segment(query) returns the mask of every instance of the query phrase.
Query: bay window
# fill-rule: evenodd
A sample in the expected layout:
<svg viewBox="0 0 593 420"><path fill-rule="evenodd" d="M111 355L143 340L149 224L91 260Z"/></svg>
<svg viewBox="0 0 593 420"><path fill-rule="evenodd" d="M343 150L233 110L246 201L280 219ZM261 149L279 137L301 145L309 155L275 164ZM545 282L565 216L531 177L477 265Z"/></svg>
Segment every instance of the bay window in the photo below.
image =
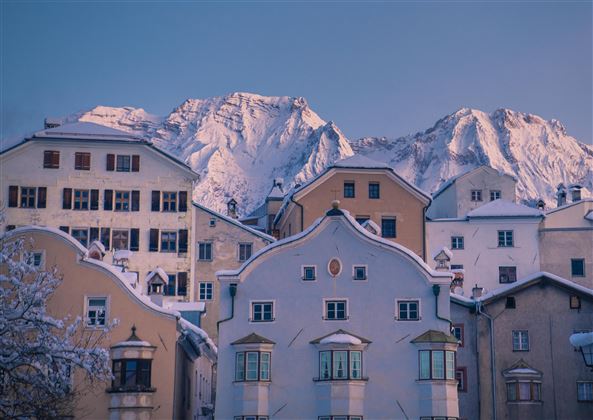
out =
<svg viewBox="0 0 593 420"><path fill-rule="evenodd" d="M358 350L328 350L319 352L319 380L358 380L362 379L362 351Z"/></svg>
<svg viewBox="0 0 593 420"><path fill-rule="evenodd" d="M512 402L526 402L541 401L541 382L536 381L526 380L522 381L518 380L519 381L511 381L506 383L507 391L507 401Z"/></svg>
<svg viewBox="0 0 593 420"><path fill-rule="evenodd" d="M121 360L114 360L112 370L114 378L112 382L112 392L126 392L151 391L151 366L152 360L146 359L123 359Z"/></svg>
<svg viewBox="0 0 593 420"><path fill-rule="evenodd" d="M271 375L271 352L252 351L236 352L235 375L235 381L270 381Z"/></svg>
<svg viewBox="0 0 593 420"><path fill-rule="evenodd" d="M435 350L419 350L419 380L429 380L434 379L441 380L448 379L455 380L455 351Z"/></svg>

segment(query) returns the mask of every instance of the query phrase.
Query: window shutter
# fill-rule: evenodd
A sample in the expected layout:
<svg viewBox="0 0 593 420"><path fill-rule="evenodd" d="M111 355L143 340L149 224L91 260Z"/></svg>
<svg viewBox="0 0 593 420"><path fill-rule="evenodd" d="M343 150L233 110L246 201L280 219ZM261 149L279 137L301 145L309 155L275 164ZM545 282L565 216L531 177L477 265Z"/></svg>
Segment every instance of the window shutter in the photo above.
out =
<svg viewBox="0 0 593 420"><path fill-rule="evenodd" d="M159 230L157 229L151 228L150 231L150 237L149 252L158 252L158 248Z"/></svg>
<svg viewBox="0 0 593 420"><path fill-rule="evenodd" d="M138 155L132 155L132 172L139 172L140 168L140 156Z"/></svg>
<svg viewBox="0 0 593 420"><path fill-rule="evenodd" d="M95 241L99 240L99 228L95 227L91 227L90 229L89 238L89 246Z"/></svg>
<svg viewBox="0 0 593 420"><path fill-rule="evenodd" d="M98 201L99 203L99 190L97 189L92 189L90 192L90 210L98 210L99 206Z"/></svg>
<svg viewBox="0 0 593 420"><path fill-rule="evenodd" d="M50 151L44 151L44 157L43 164L44 168L51 168L52 162L52 152Z"/></svg>
<svg viewBox="0 0 593 420"><path fill-rule="evenodd" d="M37 208L46 208L46 204L47 188L45 187L38 187L37 198Z"/></svg>
<svg viewBox="0 0 593 420"><path fill-rule="evenodd" d="M130 250L133 251L139 251L139 229L137 228L132 228L130 231Z"/></svg>
<svg viewBox="0 0 593 420"><path fill-rule="evenodd" d="M115 155L113 154L107 154L106 166L106 170L109 171L114 171L115 169Z"/></svg>
<svg viewBox="0 0 593 420"><path fill-rule="evenodd" d="M104 210L108 210L109 211L113 210L113 190L107 189L105 190L104 191Z"/></svg>
<svg viewBox="0 0 593 420"><path fill-rule="evenodd" d="M9 207L18 207L18 186L9 186Z"/></svg>
<svg viewBox="0 0 593 420"><path fill-rule="evenodd" d="M91 160L91 154L89 153L85 153L83 156L83 165L85 168L90 170Z"/></svg>
<svg viewBox="0 0 593 420"><path fill-rule="evenodd" d="M63 209L71 209L72 207L72 188L64 188L63 191Z"/></svg>
<svg viewBox="0 0 593 420"><path fill-rule="evenodd" d="M181 253L186 253L188 249L188 230L186 229L181 229L179 230L178 239L178 252Z"/></svg>
<svg viewBox="0 0 593 420"><path fill-rule="evenodd" d="M60 226L59 229L64 232L69 234L70 230L69 226Z"/></svg>
<svg viewBox="0 0 593 420"><path fill-rule="evenodd" d="M51 157L52 168L59 168L59 161L60 155L59 151L53 151Z"/></svg>
<svg viewBox="0 0 593 420"><path fill-rule="evenodd" d="M100 234L101 239L100 239L106 250L109 250L110 248L110 228L101 228L101 236Z"/></svg>
<svg viewBox="0 0 593 420"><path fill-rule="evenodd" d="M140 203L139 205L140 199L140 191L136 190L135 190L133 191L132 192L132 198L131 211L139 211L139 209Z"/></svg>
<svg viewBox="0 0 593 420"><path fill-rule="evenodd" d="M179 191L179 195L178 193L179 199L179 212L185 212L187 211L188 203L188 198L187 191Z"/></svg>
<svg viewBox="0 0 593 420"><path fill-rule="evenodd" d="M187 285L188 273L186 272L178 272L177 275L177 281L178 295L183 296L187 296Z"/></svg>
<svg viewBox="0 0 593 420"><path fill-rule="evenodd" d="M152 198L151 211L156 212L160 211L160 191L152 191Z"/></svg>

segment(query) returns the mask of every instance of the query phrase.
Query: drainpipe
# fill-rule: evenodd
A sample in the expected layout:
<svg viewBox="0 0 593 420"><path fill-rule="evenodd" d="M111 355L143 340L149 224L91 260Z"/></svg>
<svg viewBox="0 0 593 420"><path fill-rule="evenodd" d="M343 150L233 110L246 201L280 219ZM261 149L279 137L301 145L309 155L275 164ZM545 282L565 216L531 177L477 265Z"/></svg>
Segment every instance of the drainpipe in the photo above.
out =
<svg viewBox="0 0 593 420"><path fill-rule="evenodd" d="M492 400L493 420L497 420L496 401L496 373L495 354L494 331L493 318L486 313L482 311L482 302L476 302L476 306L477 314L480 315L480 314L487 318L489 322L490 338L490 352L491 364Z"/></svg>
<svg viewBox="0 0 593 420"><path fill-rule="evenodd" d="M219 330L221 322L222 323L231 320L234 316L234 306L235 298L237 290L237 284L232 282L229 286L229 292L231 299L231 312L230 316L217 322L217 336L219 331Z"/></svg>
<svg viewBox="0 0 593 420"><path fill-rule="evenodd" d="M450 319L442 317L439 315L438 306L438 299L440 292L440 286L436 284L432 286L433 293L435 296L435 314L438 319L445 321L449 323L449 331L451 331L452 323Z"/></svg>
<svg viewBox="0 0 593 420"><path fill-rule="evenodd" d="M423 233L422 238L423 236L422 245L422 257L425 262L427 262L426 255L426 213L430 205L430 201L429 204L423 208L422 232Z"/></svg>
<svg viewBox="0 0 593 420"><path fill-rule="evenodd" d="M290 198L291 202L292 202L300 208L300 215L301 233L304 229L304 210L302 205L294 200L292 194Z"/></svg>

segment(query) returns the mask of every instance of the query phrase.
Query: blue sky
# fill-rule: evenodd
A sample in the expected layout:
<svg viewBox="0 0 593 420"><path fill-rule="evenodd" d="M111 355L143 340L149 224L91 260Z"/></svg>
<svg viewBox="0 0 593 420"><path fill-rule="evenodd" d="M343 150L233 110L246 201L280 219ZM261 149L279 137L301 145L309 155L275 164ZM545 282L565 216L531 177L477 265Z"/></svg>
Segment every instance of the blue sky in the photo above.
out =
<svg viewBox="0 0 593 420"><path fill-rule="evenodd" d="M241 91L270 95L304 96L322 119L335 121L349 139L364 136L399 136L427 128L443 116L465 106L491 111L503 107L561 120L570 134L583 141L592 142L592 5L590 1L560 2L514 1L351 2L265 1L174 2L20 1L1 0L1 107L0 138L5 139L41 128L44 116L61 116L100 105L141 107L154 114L165 115L187 98L201 98Z"/></svg>

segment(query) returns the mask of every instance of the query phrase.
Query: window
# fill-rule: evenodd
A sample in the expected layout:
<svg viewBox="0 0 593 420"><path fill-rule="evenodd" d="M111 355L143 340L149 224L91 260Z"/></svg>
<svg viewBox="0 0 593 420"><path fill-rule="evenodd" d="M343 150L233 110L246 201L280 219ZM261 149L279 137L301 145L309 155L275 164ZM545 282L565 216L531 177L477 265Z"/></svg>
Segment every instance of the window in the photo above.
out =
<svg viewBox="0 0 593 420"><path fill-rule="evenodd" d="M580 309L581 307L581 300L580 296L576 295L571 295L569 300L570 304L569 303L570 309Z"/></svg>
<svg viewBox="0 0 593 420"><path fill-rule="evenodd" d="M53 168L51 169L59 168L59 164L60 152L58 151L44 151L44 168Z"/></svg>
<svg viewBox="0 0 593 420"><path fill-rule="evenodd" d="M187 272L179 272L177 275L177 280L178 284L177 289L177 295L180 296L187 296Z"/></svg>
<svg viewBox="0 0 593 420"><path fill-rule="evenodd" d="M87 152L75 152L75 169L78 170L90 170L91 154Z"/></svg>
<svg viewBox="0 0 593 420"><path fill-rule="evenodd" d="M517 278L516 269L516 267L512 266L500 266L499 269L499 283L511 283L516 282Z"/></svg>
<svg viewBox="0 0 593 420"><path fill-rule="evenodd" d="M511 296L510 296L506 298L505 304L505 308L510 309L516 309L516 301L515 297Z"/></svg>
<svg viewBox="0 0 593 420"><path fill-rule="evenodd" d="M269 420L269 417L267 416L249 415L245 415L243 416L234 416L234 420Z"/></svg>
<svg viewBox="0 0 593 420"><path fill-rule="evenodd" d="M593 402L593 382L577 382L577 401L582 402Z"/></svg>
<svg viewBox="0 0 593 420"><path fill-rule="evenodd" d="M458 392L467 392L467 368L465 367L457 367L455 373L455 377L458 382L457 386Z"/></svg>
<svg viewBox="0 0 593 420"><path fill-rule="evenodd" d="M325 318L323 319L330 320L347 320L347 300L329 300L325 302Z"/></svg>
<svg viewBox="0 0 593 420"><path fill-rule="evenodd" d="M115 211L130 211L130 192L128 191L116 191L115 194Z"/></svg>
<svg viewBox="0 0 593 420"><path fill-rule="evenodd" d="M81 190L75 189L74 192L74 207L72 207L76 210L88 210L89 208L89 190Z"/></svg>
<svg viewBox="0 0 593 420"><path fill-rule="evenodd" d="M107 298L103 297L88 297L87 300L87 314L86 325L89 327L106 326L106 304Z"/></svg>
<svg viewBox="0 0 593 420"><path fill-rule="evenodd" d="M501 191L499 190L490 190L490 201L492 201L497 200L501 198Z"/></svg>
<svg viewBox="0 0 593 420"><path fill-rule="evenodd" d="M355 220L356 220L357 223L361 225L370 219L370 217L368 216L356 216Z"/></svg>
<svg viewBox="0 0 593 420"><path fill-rule="evenodd" d="M44 254L42 250L38 252L32 252L30 256L30 260L29 263L38 268L43 266L44 258L43 259Z"/></svg>
<svg viewBox="0 0 593 420"><path fill-rule="evenodd" d="M213 296L213 283L211 282L200 282L199 285L199 300L212 300Z"/></svg>
<svg viewBox="0 0 593 420"><path fill-rule="evenodd" d="M506 231L498 231L498 247L513 247L514 245L513 232L512 230L508 230Z"/></svg>
<svg viewBox="0 0 593 420"><path fill-rule="evenodd" d="M161 231L161 245L160 252L176 252L177 232L173 231Z"/></svg>
<svg viewBox="0 0 593 420"><path fill-rule="evenodd" d="M251 309L251 322L270 322L274 320L273 302L252 302Z"/></svg>
<svg viewBox="0 0 593 420"><path fill-rule="evenodd" d="M318 420L361 420L364 418L361 416L343 415L339 415L337 416L320 416L319 415Z"/></svg>
<svg viewBox="0 0 593 420"><path fill-rule="evenodd" d="M464 266L461 264L451 264L451 270L460 270L464 269Z"/></svg>
<svg viewBox="0 0 593 420"><path fill-rule="evenodd" d="M464 249L464 237L462 236L452 236L451 239L451 249Z"/></svg>
<svg viewBox="0 0 593 420"><path fill-rule="evenodd" d="M358 380L362 379L362 351L358 350L331 350L319 352L319 380Z"/></svg>
<svg viewBox="0 0 593 420"><path fill-rule="evenodd" d="M206 242L200 242L198 245L198 260L205 261L211 261L212 259L212 243Z"/></svg>
<svg viewBox="0 0 593 420"><path fill-rule="evenodd" d="M176 210L177 194L176 192L163 192L163 212L175 212Z"/></svg>
<svg viewBox="0 0 593 420"><path fill-rule="evenodd" d="M453 334L456 338L459 343L459 346L462 347L464 346L464 324L453 324Z"/></svg>
<svg viewBox="0 0 593 420"><path fill-rule="evenodd" d="M370 182L368 188L369 186L369 199L379 199L380 197L380 184L375 182Z"/></svg>
<svg viewBox="0 0 593 420"><path fill-rule="evenodd" d="M316 278L316 266L303 266L302 280L307 281L314 281Z"/></svg>
<svg viewBox="0 0 593 420"><path fill-rule="evenodd" d="M394 217L383 217L381 223L381 229L382 237L387 238L395 238L396 236L396 218Z"/></svg>
<svg viewBox="0 0 593 420"><path fill-rule="evenodd" d="M36 188L34 187L21 187L21 194L20 207L23 208L35 208L36 194Z"/></svg>
<svg viewBox="0 0 593 420"><path fill-rule="evenodd" d="M168 279L168 283L165 287L164 291L164 295L169 296L175 296L176 294L176 278L175 274L167 274Z"/></svg>
<svg viewBox="0 0 593 420"><path fill-rule="evenodd" d="M571 276L576 277L584 277L585 275L585 260L583 259L571 259Z"/></svg>
<svg viewBox="0 0 593 420"><path fill-rule="evenodd" d="M117 159L116 160L117 164L116 167L116 171L121 172L130 172L130 165L131 159L130 155L117 155Z"/></svg>
<svg viewBox="0 0 593 420"><path fill-rule="evenodd" d="M455 351L435 350L419 350L419 380L444 379L456 379L455 370Z"/></svg>
<svg viewBox="0 0 593 420"><path fill-rule="evenodd" d="M114 250L125 250L129 249L129 230L118 230L114 229L112 232L112 245Z"/></svg>
<svg viewBox="0 0 593 420"><path fill-rule="evenodd" d="M235 381L270 381L271 375L271 352L248 351L244 352L236 352Z"/></svg>
<svg viewBox="0 0 593 420"><path fill-rule="evenodd" d="M541 401L541 382L531 381L512 381L506 383L507 389L507 401L511 402L532 401Z"/></svg>
<svg viewBox="0 0 593 420"><path fill-rule="evenodd" d="M151 386L151 366L152 360L144 359L124 359L122 360L114 360L112 370L114 378L112 382L112 391L127 392L133 392L150 390Z"/></svg>
<svg viewBox="0 0 593 420"><path fill-rule="evenodd" d="M415 300L408 300L404 301L398 301L397 304L398 311L397 314L397 319L401 321L418 320L420 319L419 314L419 301Z"/></svg>
<svg viewBox="0 0 593 420"><path fill-rule="evenodd" d="M209 222L209 227L216 227L216 220L215 218L211 218Z"/></svg>
<svg viewBox="0 0 593 420"><path fill-rule="evenodd" d="M344 183L344 198L354 198L355 196L355 183L351 181L347 181L345 182Z"/></svg>
<svg viewBox="0 0 593 420"><path fill-rule="evenodd" d="M471 201L474 202L482 201L482 190L471 190Z"/></svg>
<svg viewBox="0 0 593 420"><path fill-rule="evenodd" d="M73 228L72 231L72 236L80 242L84 247L88 247L88 229L86 228Z"/></svg>
<svg viewBox="0 0 593 420"><path fill-rule="evenodd" d="M513 351L529 351L529 338L527 330L512 330L512 337Z"/></svg>
<svg viewBox="0 0 593 420"><path fill-rule="evenodd" d="M238 253L239 261L245 261L249 259L251 257L252 253L252 243L241 243L239 244Z"/></svg>
<svg viewBox="0 0 593 420"><path fill-rule="evenodd" d="M366 280L367 278L367 267L365 266L354 266L353 269L353 276L354 280Z"/></svg>

